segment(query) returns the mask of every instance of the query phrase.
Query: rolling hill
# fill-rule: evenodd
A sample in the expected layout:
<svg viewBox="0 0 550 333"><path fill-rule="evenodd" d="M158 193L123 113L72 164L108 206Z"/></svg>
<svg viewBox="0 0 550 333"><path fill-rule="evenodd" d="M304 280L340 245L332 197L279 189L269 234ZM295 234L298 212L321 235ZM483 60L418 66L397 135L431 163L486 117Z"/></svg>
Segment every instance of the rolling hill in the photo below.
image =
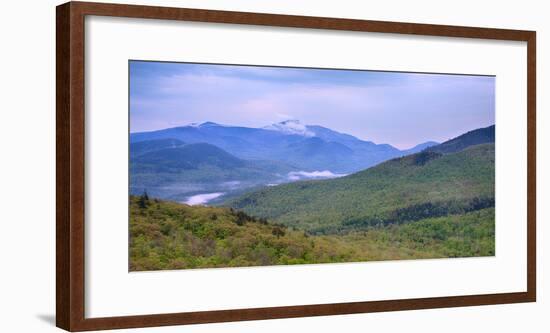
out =
<svg viewBox="0 0 550 333"><path fill-rule="evenodd" d="M345 235L311 235L303 231L293 230L264 219L259 219L229 208L217 207L191 206L149 198L130 196L129 249L129 271L140 271L172 269L253 266L266 265L311 264L362 261L480 256L494 255L494 208L489 208L455 216L424 219L411 224L387 226L363 232L351 232Z"/></svg>
<svg viewBox="0 0 550 333"><path fill-rule="evenodd" d="M208 166L220 168L231 169L242 167L246 164L246 162L234 156L215 146L204 143L184 145L171 148L165 148L148 152L138 156L132 159L131 168L131 172L140 172L146 170L151 170L154 172L179 172L183 170L198 169L204 166Z"/></svg>
<svg viewBox="0 0 550 333"><path fill-rule="evenodd" d="M465 213L494 206L494 143L471 146L459 152L446 154L429 150L388 161L363 171L337 179L313 181L303 181L266 188L246 194L236 199L226 202L227 205L252 215L270 219L282 224L318 233L330 233L369 227L403 223L433 217Z"/></svg>
<svg viewBox="0 0 550 333"><path fill-rule="evenodd" d="M286 175L297 169L281 162L253 160L245 160L238 158L215 146L206 143L184 144L179 141L163 139L131 143L130 174L130 194L140 194L146 191L155 197L174 200L183 200L190 196L201 193L223 193L231 191L238 193L246 189L271 183L287 181ZM133 149L139 148L141 153L136 153ZM170 143L175 143L169 148L164 148ZM143 153L146 148L150 151Z"/></svg>
<svg viewBox="0 0 550 333"><path fill-rule="evenodd" d="M476 129L468 132L457 137L447 141L439 145L437 145L427 148L426 150L435 152L444 153L451 153L460 151L465 149L470 146L487 143L495 143L495 125L489 126L489 127Z"/></svg>
<svg viewBox="0 0 550 333"><path fill-rule="evenodd" d="M175 139L171 138L166 139L160 139L144 141L130 143L129 149L130 153L130 158L134 158L140 155L150 152L168 148L177 148L185 144L180 140Z"/></svg>
<svg viewBox="0 0 550 333"><path fill-rule="evenodd" d="M286 175L301 179L300 175L332 173L328 172L306 172L281 161L244 159L209 143L186 143L179 139L161 138L132 142L130 170L131 193L142 194L145 185L150 196L179 200L192 193L232 191L233 195L220 206L194 206L141 196L130 195L130 271L173 269L328 263L362 261L487 256L495 255L494 131L493 127L469 132L440 145L420 145L411 149L418 152L388 160L368 169L335 179L299 181L265 187L266 182L276 182ZM369 147L343 134L336 134L313 128L303 128L294 124L290 130L302 133L301 139L287 144L289 154L311 160L324 158L326 151L348 158ZM342 135L338 141L330 139L332 135ZM265 129L274 133L281 129ZM215 123L206 127L218 127Z"/></svg>

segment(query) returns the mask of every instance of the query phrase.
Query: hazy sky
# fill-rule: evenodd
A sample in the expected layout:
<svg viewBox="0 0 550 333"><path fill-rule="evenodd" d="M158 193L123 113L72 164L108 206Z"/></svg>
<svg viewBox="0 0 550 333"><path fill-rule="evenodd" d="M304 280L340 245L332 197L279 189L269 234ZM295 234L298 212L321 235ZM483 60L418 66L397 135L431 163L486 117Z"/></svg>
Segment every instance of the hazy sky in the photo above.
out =
<svg viewBox="0 0 550 333"><path fill-rule="evenodd" d="M290 119L296 119L307 125L319 125L377 143L388 143L399 148L408 148L422 142L432 140L441 142L470 130L491 125L495 123L495 78L484 76L452 75L340 70L170 63L130 61L130 132L136 132L160 129L207 121L228 125L259 127Z"/></svg>

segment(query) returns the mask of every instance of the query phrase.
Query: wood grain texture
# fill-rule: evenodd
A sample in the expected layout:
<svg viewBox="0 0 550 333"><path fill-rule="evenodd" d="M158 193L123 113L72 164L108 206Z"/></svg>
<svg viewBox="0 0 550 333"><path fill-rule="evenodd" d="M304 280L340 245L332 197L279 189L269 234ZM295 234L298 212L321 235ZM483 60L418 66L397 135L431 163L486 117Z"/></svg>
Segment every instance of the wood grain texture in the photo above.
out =
<svg viewBox="0 0 550 333"><path fill-rule="evenodd" d="M68 204L70 197L69 179L70 167L70 141L69 128L70 93L69 84L70 78L69 57L70 35L69 12L69 5L65 4L56 8L56 139L56 322L57 326L65 328L70 327L69 311L71 307L70 300L71 289L70 280L70 216Z"/></svg>
<svg viewBox="0 0 550 333"><path fill-rule="evenodd" d="M57 7L56 48L56 120L57 124L56 141L56 215L56 322L58 327L71 331L77 331L174 325L314 316L450 307L529 302L536 301L536 32L527 31L359 20L236 12L95 3L71 2ZM86 15L106 16L268 26L388 33L416 35L520 41L527 42L528 59L527 66L528 170L527 187L527 292L412 299L243 309L100 318L85 318L84 270L85 266L84 229L85 190L84 185L85 149L84 70L84 19Z"/></svg>

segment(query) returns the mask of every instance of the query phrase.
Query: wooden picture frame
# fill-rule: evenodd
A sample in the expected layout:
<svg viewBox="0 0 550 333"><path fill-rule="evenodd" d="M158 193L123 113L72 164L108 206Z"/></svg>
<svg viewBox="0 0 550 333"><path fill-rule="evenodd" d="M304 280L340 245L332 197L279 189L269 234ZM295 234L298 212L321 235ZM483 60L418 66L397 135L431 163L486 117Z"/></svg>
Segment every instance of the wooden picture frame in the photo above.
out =
<svg viewBox="0 0 550 333"><path fill-rule="evenodd" d="M57 81L56 86L57 129L56 206L57 220L56 235L56 322L58 327L71 331L78 331L237 321L391 311L528 302L536 301L536 62L536 32L527 31L421 24L282 15L129 5L76 2L70 2L57 7L56 68ZM527 271L527 292L392 300L259 308L98 318L85 318L85 259L84 229L85 191L84 184L85 154L84 150L85 132L84 102L85 86L85 43L84 18L88 15L251 25L385 33L514 41L527 42L527 162Z"/></svg>

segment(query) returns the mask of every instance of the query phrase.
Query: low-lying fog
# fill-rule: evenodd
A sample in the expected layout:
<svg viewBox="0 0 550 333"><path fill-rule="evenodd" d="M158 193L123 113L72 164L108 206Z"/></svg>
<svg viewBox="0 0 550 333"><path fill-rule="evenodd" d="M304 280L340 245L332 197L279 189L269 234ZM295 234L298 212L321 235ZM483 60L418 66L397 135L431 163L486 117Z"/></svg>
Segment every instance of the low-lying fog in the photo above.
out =
<svg viewBox="0 0 550 333"><path fill-rule="evenodd" d="M219 184L219 191L215 192L201 193L191 195L186 197L182 203L190 205L205 205L214 200L220 198L225 195L235 191L242 192L245 188L256 187L262 184L257 184L243 183L239 181L229 181ZM304 180L317 179L325 179L336 178L346 176L346 174L334 173L328 170L324 170L322 171L293 171L284 176L282 176L278 182L263 184L265 186L276 186L281 184Z"/></svg>

